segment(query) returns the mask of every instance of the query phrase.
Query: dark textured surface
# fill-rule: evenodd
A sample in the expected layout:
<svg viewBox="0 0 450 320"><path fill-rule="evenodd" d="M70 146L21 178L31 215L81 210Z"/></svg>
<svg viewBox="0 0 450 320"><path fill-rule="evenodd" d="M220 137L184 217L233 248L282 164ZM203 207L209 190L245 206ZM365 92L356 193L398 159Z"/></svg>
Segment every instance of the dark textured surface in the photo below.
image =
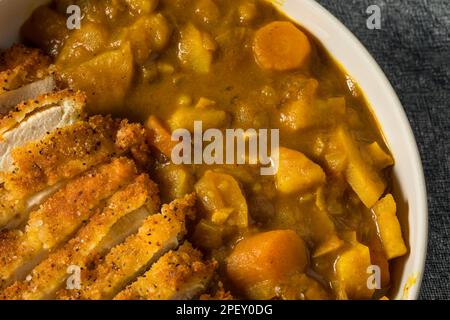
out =
<svg viewBox="0 0 450 320"><path fill-rule="evenodd" d="M415 134L421 154L427 182L429 211L429 243L426 269L421 294L421 299L450 299L450 0L317 0L347 26L362 42L378 62L392 83L405 108ZM379 5L382 11L382 30L369 30L366 26L366 9L373 4Z"/></svg>

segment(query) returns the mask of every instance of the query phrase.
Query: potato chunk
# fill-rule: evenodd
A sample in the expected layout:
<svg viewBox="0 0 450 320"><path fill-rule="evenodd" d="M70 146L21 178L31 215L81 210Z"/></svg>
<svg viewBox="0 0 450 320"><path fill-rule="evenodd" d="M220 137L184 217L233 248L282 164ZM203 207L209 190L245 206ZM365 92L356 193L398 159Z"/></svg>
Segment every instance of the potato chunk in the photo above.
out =
<svg viewBox="0 0 450 320"><path fill-rule="evenodd" d="M179 45L179 51L178 56L183 66L201 74L206 74L210 72L214 52L217 45L208 33L200 31L192 24L188 24L181 32L181 41Z"/></svg>
<svg viewBox="0 0 450 320"><path fill-rule="evenodd" d="M284 194L300 193L315 187L319 186L325 182L326 178L325 174L321 167L307 158L303 153L282 147L279 151L279 155L280 159L278 172L276 176L277 189Z"/></svg>
<svg viewBox="0 0 450 320"><path fill-rule="evenodd" d="M227 260L227 272L229 277L236 286L245 292L249 290L256 285L265 282L276 283L284 280L298 272L301 273L305 271L308 263L308 256L306 247L303 241L294 231L288 230L277 230L254 235L239 242Z"/></svg>
<svg viewBox="0 0 450 320"><path fill-rule="evenodd" d="M227 225L236 226L240 228L246 228L248 225L248 208L246 200L236 179L229 175L212 171L207 171L195 186L195 190L202 205L208 216L209 220L218 225Z"/></svg>
<svg viewBox="0 0 450 320"><path fill-rule="evenodd" d="M212 128L217 129L224 128L228 124L229 120L228 114L224 111L213 107L209 108L196 108L188 106L184 106L178 108L172 115L168 120L168 124L172 132L178 129L186 129L191 132L195 131L194 130L194 121L201 121L203 130L206 130Z"/></svg>
<svg viewBox="0 0 450 320"><path fill-rule="evenodd" d="M69 64L78 64L93 58L101 51L105 49L109 45L108 40L108 33L104 27L99 24L96 24L88 21L83 23L81 29L73 31L65 42L63 47L57 59L57 65L62 66Z"/></svg>
<svg viewBox="0 0 450 320"><path fill-rule="evenodd" d="M377 142L373 142L372 144L366 146L365 150L370 159L373 163L375 167L379 169L383 169L388 167L394 165L394 161L391 155L384 151Z"/></svg>
<svg viewBox="0 0 450 320"><path fill-rule="evenodd" d="M368 299L372 297L374 290L368 288L368 284L367 283L370 276L368 272L368 268L371 264L370 253L369 248L359 243L354 243L351 248L348 249L342 253L336 262L335 266L337 277L342 287L341 289L345 291L346 295L351 299Z"/></svg>
<svg viewBox="0 0 450 320"><path fill-rule="evenodd" d="M134 72L133 59L133 55L129 44L125 44L124 46L117 50L108 51L93 58L77 66L71 67L62 71L63 77L68 82L70 87L79 90L84 91L88 97L88 106L91 111L97 113L110 113L115 111L123 105L126 94L131 84Z"/></svg>
<svg viewBox="0 0 450 320"><path fill-rule="evenodd" d="M386 187L386 182L380 177L379 173L374 169L370 163L366 162L363 158L355 140L351 136L347 129L341 126L334 135L337 142L339 150L342 150L346 156L347 160L347 167L345 171L346 180L367 208L371 208L378 200L383 193Z"/></svg>
<svg viewBox="0 0 450 320"><path fill-rule="evenodd" d="M396 215L396 204L392 195L388 194L383 199L379 200L373 208L374 217L376 222L386 256L388 260L405 255L407 252L407 248L403 239L403 238L399 221Z"/></svg>
<svg viewBox="0 0 450 320"><path fill-rule="evenodd" d="M130 42L135 61L139 65L143 65L148 59L152 53L158 52L165 48L169 42L172 33L172 29L167 20L162 14L155 14L151 15L146 15L139 18L130 26L123 30L120 36L120 43Z"/></svg>
<svg viewBox="0 0 450 320"><path fill-rule="evenodd" d="M311 53L311 45L306 35L290 22L284 21L274 21L258 30L255 36L253 47L255 58L261 68L270 70L283 71L296 69L305 65Z"/></svg>
<svg viewBox="0 0 450 320"><path fill-rule="evenodd" d="M162 199L163 199L164 203L168 203L176 199L179 199L192 192L194 187L194 178L188 167L181 165L168 164L156 170L156 176L160 187Z"/></svg>
<svg viewBox="0 0 450 320"><path fill-rule="evenodd" d="M126 3L134 13L139 14L148 14L154 11L158 5L159 1L160 0L125 0Z"/></svg>
<svg viewBox="0 0 450 320"><path fill-rule="evenodd" d="M315 99L313 92L308 92L316 89L306 89L304 94L298 99L282 106L280 110L280 123L290 130L299 130L304 129L329 127L333 125L345 115L346 105L346 101L344 97L339 97L323 100ZM313 87L316 80L311 80L311 85Z"/></svg>

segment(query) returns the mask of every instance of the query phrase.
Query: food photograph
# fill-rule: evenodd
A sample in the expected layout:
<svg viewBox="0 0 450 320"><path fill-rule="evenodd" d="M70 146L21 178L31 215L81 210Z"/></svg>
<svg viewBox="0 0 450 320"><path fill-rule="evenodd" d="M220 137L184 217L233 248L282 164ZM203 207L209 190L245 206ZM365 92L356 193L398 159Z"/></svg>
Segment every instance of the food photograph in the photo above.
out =
<svg viewBox="0 0 450 320"><path fill-rule="evenodd" d="M191 306L221 301L228 315L272 314L269 303L284 300L450 300L450 4L445 0L66 0L0 0L0 300L159 300L188 301L175 311L179 315L221 313L220 309Z"/></svg>

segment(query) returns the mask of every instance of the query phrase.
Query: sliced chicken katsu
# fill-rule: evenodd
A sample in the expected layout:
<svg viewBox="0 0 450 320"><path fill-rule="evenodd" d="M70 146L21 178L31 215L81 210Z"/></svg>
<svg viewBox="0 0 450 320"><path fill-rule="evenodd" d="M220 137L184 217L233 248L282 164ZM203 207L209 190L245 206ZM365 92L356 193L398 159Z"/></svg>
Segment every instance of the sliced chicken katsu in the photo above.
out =
<svg viewBox="0 0 450 320"><path fill-rule="evenodd" d="M108 234L113 226L123 217L141 208L144 208L152 211L159 206L158 187L147 175L143 174L138 177L130 184L121 190L115 193L106 203L105 207L97 212L89 221L87 225L80 229L76 236L67 243L60 249L50 254L48 258L38 265L25 280L17 282L0 293L0 299L20 299L31 300L52 298L52 296L63 284L67 276L67 269L71 266L76 266L84 269L93 258L98 251L103 238Z"/></svg>
<svg viewBox="0 0 450 320"><path fill-rule="evenodd" d="M14 128L29 116L38 112L39 111L43 111L55 107L64 108L62 109L68 111L73 108L73 114L78 114L78 120L83 113L86 102L86 98L84 94L78 91L77 92L67 89L35 97L34 97L18 104L5 115L0 118L0 135L3 135L10 130ZM51 119L44 119L47 122ZM57 127L52 128L56 129Z"/></svg>
<svg viewBox="0 0 450 320"><path fill-rule="evenodd" d="M86 170L115 156L124 154L136 147L134 142L129 144L118 137L122 135L121 131L128 131L128 123L115 120L108 116L94 116L87 121L79 122L73 125L51 132L41 140L37 142L32 142L24 146L14 149L12 153L16 170L10 174L6 174L5 187L8 191L12 192L19 198L31 192L35 192L53 184L63 179L69 179Z"/></svg>
<svg viewBox="0 0 450 320"><path fill-rule="evenodd" d="M162 257L152 266L150 270L117 295L114 299L119 300L189 300L195 298L206 289L210 281L217 266L217 262L203 262L202 255L198 250L194 249L190 243L186 242L178 250L169 252Z"/></svg>
<svg viewBox="0 0 450 320"><path fill-rule="evenodd" d="M42 139L47 133L59 128L69 126L82 119L83 114L86 101L84 95L79 92L75 93L65 90L60 92L40 97L34 100L23 103L19 105L12 111L0 119L0 133L1 137L0 146L0 172L10 172L14 170L12 154L12 150L28 143Z"/></svg>
<svg viewBox="0 0 450 320"><path fill-rule="evenodd" d="M0 232L0 287L7 285L12 281L21 280L24 276L24 272L28 272L50 250L67 241L70 236L87 221L97 208L103 204L104 200L110 197L118 190L132 181L137 175L137 169L133 161L125 158L117 158L111 162L93 169L82 176L70 182L42 203L38 210L32 212L24 231L17 230Z"/></svg>
<svg viewBox="0 0 450 320"><path fill-rule="evenodd" d="M22 101L50 92L55 89L56 85L52 75L53 71L50 62L50 58L37 49L31 49L19 44L17 44L7 50L0 55L0 113L7 112L9 108L13 107Z"/></svg>
<svg viewBox="0 0 450 320"><path fill-rule="evenodd" d="M22 102L42 95L47 94L57 89L56 79L52 76L48 76L40 80L36 81L25 85L17 89L0 94L0 114L4 114L11 110L17 105Z"/></svg>
<svg viewBox="0 0 450 320"><path fill-rule="evenodd" d="M4 186L0 187L0 199L4 193L4 198L11 201L4 201L4 206L0 207L0 227L13 227L20 223L26 216L32 200L36 200L34 204L38 204L53 191L58 184L69 180L97 165L110 160L113 156L129 154L135 158L140 167L147 167L150 160L150 151L145 142L145 129L140 124L131 124L126 121L114 120L110 117L95 116L86 121L79 121L72 125L50 132L41 140L28 143L11 151L12 155L14 171L3 173Z"/></svg>
<svg viewBox="0 0 450 320"><path fill-rule="evenodd" d="M117 122L108 117L95 116L88 121L78 122L73 125L59 129L48 134L42 140L31 142L21 147L15 148L12 152L15 168L13 172L4 174L5 180L5 189L13 193L17 199L33 193L64 179L69 179L90 168L109 159L116 154L114 137L117 131Z"/></svg>
<svg viewBox="0 0 450 320"><path fill-rule="evenodd" d="M163 206L160 214L153 215L146 219L143 225L139 230L138 233L127 238L125 242L113 248L98 264L93 270L84 275L81 290L63 290L56 296L60 299L86 299L90 300L111 299L119 292L130 282L145 271L151 264L168 251L177 247L180 239L186 234L186 217L193 217L195 213L195 195L191 194L182 199L178 199L167 205Z"/></svg>

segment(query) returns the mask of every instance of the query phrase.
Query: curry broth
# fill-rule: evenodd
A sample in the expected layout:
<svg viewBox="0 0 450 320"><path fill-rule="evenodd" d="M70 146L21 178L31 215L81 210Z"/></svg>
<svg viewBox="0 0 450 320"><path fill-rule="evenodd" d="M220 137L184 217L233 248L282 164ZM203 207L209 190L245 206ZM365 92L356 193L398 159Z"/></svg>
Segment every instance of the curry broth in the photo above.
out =
<svg viewBox="0 0 450 320"><path fill-rule="evenodd" d="M374 222L372 211L367 208L347 182L344 171L330 167L330 163L339 162L339 152L330 151L338 129L344 127L350 132L359 150L375 142L388 155L388 151L379 127L360 89L316 39L305 30L312 47L308 63L299 69L283 71L264 71L254 59L253 43L257 30L273 21L290 21L267 1L187 0L125 1L116 0L104 1L87 0L81 1L55 1L47 7L38 9L23 28L23 35L27 41L44 49L53 56L64 81L76 88L88 90L90 113L109 113L145 123L149 116L155 116L172 129L177 128L172 116L179 110L195 106L200 100L226 115L220 122L214 114L208 119L214 128L280 128L281 146L301 152L324 169L327 177L326 184L301 193L285 194L278 192L274 178L261 176L255 166L211 165L195 165L176 168L164 157L159 157L152 170L161 187L163 197L168 201L187 192L202 190L209 182L202 179L209 170L234 177L242 188L248 208L249 224L246 228L209 222L207 212L195 222L189 232L189 239L220 263L219 279L238 298L274 298L273 293L277 287L278 298L294 299L309 298L368 298L365 294L349 293L337 274L336 261L349 250L362 244L369 247L372 263L380 266L382 273L382 288L374 293L373 298L381 297L391 286L388 261L383 255L379 229ZM308 270L276 282L260 283L247 291L229 279L227 261L240 240L265 231L292 229L305 241L309 256ZM180 43L188 24L207 34L213 54L208 72L196 72L180 61ZM129 55L124 48L131 39L132 67L117 68L118 79L130 78L129 83L125 81L104 80L100 70L89 79L73 76L80 65L113 50L119 50L123 57ZM281 110L287 104L307 94L317 84L313 104L325 110L318 125L294 130L282 122ZM84 15L81 30L72 32L56 27L65 21L65 8L72 2L80 4ZM142 36L143 31L128 29L143 16L153 17L141 23L154 31L147 36ZM390 165L376 171L387 183L386 193L391 190ZM151 48L132 43L134 37L153 44ZM337 246L319 254L324 243L330 245L331 238ZM344 102L344 114L335 116L334 110ZM366 156L361 160L369 166L373 161ZM135 10L139 3L147 3L147 7ZM130 74L120 76L121 69ZM106 100L98 100L100 96L107 96Z"/></svg>

